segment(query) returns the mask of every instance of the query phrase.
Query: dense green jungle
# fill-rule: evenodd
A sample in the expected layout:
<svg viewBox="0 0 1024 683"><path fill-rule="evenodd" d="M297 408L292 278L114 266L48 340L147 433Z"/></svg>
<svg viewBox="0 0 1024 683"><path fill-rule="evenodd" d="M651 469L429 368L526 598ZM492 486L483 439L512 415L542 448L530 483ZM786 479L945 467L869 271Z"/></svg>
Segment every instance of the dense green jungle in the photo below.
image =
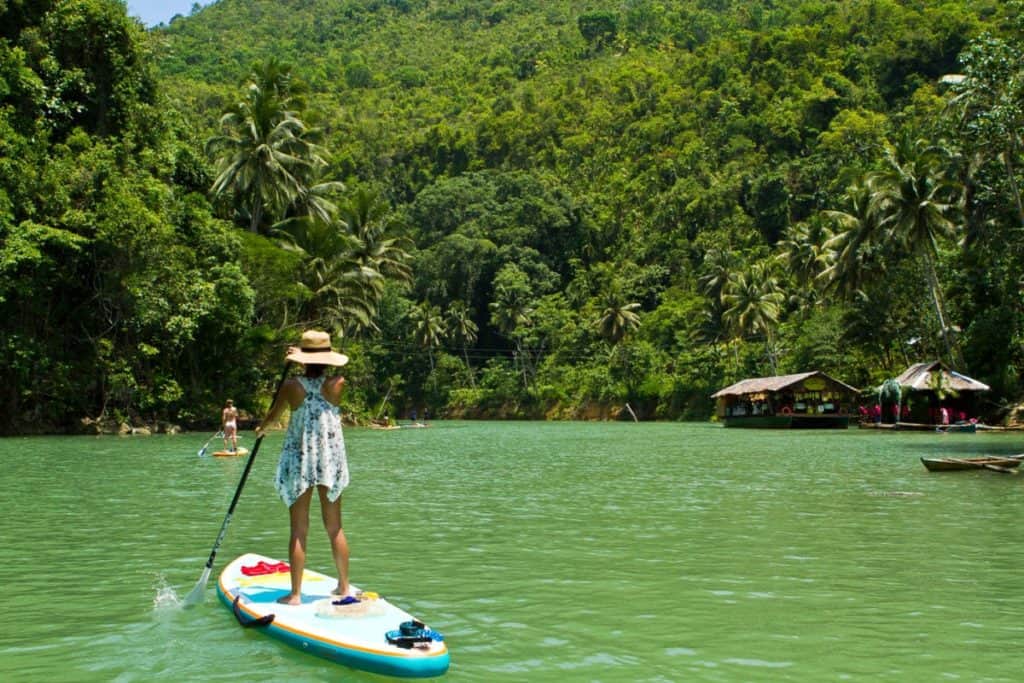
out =
<svg viewBox="0 0 1024 683"><path fill-rule="evenodd" d="M227 397L254 416L266 408L287 348L309 326L327 330L350 358L344 411L360 421L386 414L493 418L618 419L627 404L642 419L709 419L714 391L741 378L819 370L856 387L873 388L917 361L939 360L990 385L982 418L1003 421L1024 394L1024 206L1021 198L1024 109L1024 21L1021 1L992 0L221 0L148 30L117 0L0 0L0 433L73 432L110 423L210 429Z"/></svg>

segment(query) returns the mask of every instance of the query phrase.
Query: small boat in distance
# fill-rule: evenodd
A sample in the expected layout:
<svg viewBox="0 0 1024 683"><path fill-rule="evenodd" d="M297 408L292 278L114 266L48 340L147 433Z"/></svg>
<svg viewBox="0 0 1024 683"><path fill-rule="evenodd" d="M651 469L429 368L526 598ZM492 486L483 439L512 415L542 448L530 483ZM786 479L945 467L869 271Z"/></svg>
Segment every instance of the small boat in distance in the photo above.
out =
<svg viewBox="0 0 1024 683"><path fill-rule="evenodd" d="M990 456L988 457L958 458L932 458L920 457L921 461L925 468L932 472L953 471L976 469L988 469L1004 473L1014 473L1014 469L1020 466L1022 456Z"/></svg>
<svg viewBox="0 0 1024 683"><path fill-rule="evenodd" d="M957 423L945 425L939 425L935 427L935 432L946 433L976 433L977 429L976 423L968 422L957 422Z"/></svg>

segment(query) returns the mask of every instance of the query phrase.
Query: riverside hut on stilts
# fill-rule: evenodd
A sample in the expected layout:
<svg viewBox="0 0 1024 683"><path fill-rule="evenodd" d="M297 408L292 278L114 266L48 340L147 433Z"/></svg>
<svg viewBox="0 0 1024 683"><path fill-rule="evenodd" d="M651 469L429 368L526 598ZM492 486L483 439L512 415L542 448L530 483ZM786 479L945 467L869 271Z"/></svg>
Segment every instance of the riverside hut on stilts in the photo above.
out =
<svg viewBox="0 0 1024 683"><path fill-rule="evenodd" d="M746 379L724 388L712 395L717 401L717 417L727 427L774 428L848 428L858 390L818 370L797 374Z"/></svg>
<svg viewBox="0 0 1024 683"><path fill-rule="evenodd" d="M988 385L951 369L938 360L913 364L891 382L899 386L898 401L879 399L879 415L861 426L905 430L932 430L956 432L974 432L979 424L976 417L979 413L978 395L990 389ZM884 392L878 390L879 397Z"/></svg>

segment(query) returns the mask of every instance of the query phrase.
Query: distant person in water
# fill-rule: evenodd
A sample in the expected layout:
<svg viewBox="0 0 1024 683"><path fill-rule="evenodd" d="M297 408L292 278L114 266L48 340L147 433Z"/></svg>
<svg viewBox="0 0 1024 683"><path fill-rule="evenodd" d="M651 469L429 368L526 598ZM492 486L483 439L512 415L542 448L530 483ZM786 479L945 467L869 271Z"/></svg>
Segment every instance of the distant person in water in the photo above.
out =
<svg viewBox="0 0 1024 683"><path fill-rule="evenodd" d="M225 449L234 452L237 450L237 422L239 413L237 409L233 404L233 399L227 399L222 412L221 428Z"/></svg>
<svg viewBox="0 0 1024 683"><path fill-rule="evenodd" d="M290 520L289 560L292 591L277 602L296 606L302 602L301 586L305 562L311 500L315 488L320 501L322 519L330 542L338 576L337 594L343 596L349 593L348 571L349 551L342 525L341 494L350 481L338 405L345 381L341 375L327 376L327 367L340 367L348 363L348 357L332 349L329 334L319 331L307 331L302 336L300 346L288 348L286 360L302 364L305 374L285 381L257 431L259 435L279 418L286 406L291 410L291 415L276 473L275 488L289 509Z"/></svg>

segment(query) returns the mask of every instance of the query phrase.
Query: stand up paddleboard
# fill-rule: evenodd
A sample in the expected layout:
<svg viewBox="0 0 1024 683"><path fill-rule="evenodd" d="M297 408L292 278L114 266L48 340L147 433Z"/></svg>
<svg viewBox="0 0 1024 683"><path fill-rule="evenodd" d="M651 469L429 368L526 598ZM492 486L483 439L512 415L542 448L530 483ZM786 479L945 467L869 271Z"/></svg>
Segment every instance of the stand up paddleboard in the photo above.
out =
<svg viewBox="0 0 1024 683"><path fill-rule="evenodd" d="M234 451L226 450L215 451L212 456L219 457L223 457L244 456L249 454L249 450L244 448L239 448Z"/></svg>
<svg viewBox="0 0 1024 683"><path fill-rule="evenodd" d="M398 677L429 677L443 675L449 667L449 655L443 637L376 594L350 587L354 597L341 598L331 593L337 586L337 580L310 570L304 571L302 605L292 606L280 604L276 600L290 593L290 575L286 564L258 554L249 553L234 560L220 574L217 590L220 599L234 614L241 625L255 628L296 648L353 668Z"/></svg>

